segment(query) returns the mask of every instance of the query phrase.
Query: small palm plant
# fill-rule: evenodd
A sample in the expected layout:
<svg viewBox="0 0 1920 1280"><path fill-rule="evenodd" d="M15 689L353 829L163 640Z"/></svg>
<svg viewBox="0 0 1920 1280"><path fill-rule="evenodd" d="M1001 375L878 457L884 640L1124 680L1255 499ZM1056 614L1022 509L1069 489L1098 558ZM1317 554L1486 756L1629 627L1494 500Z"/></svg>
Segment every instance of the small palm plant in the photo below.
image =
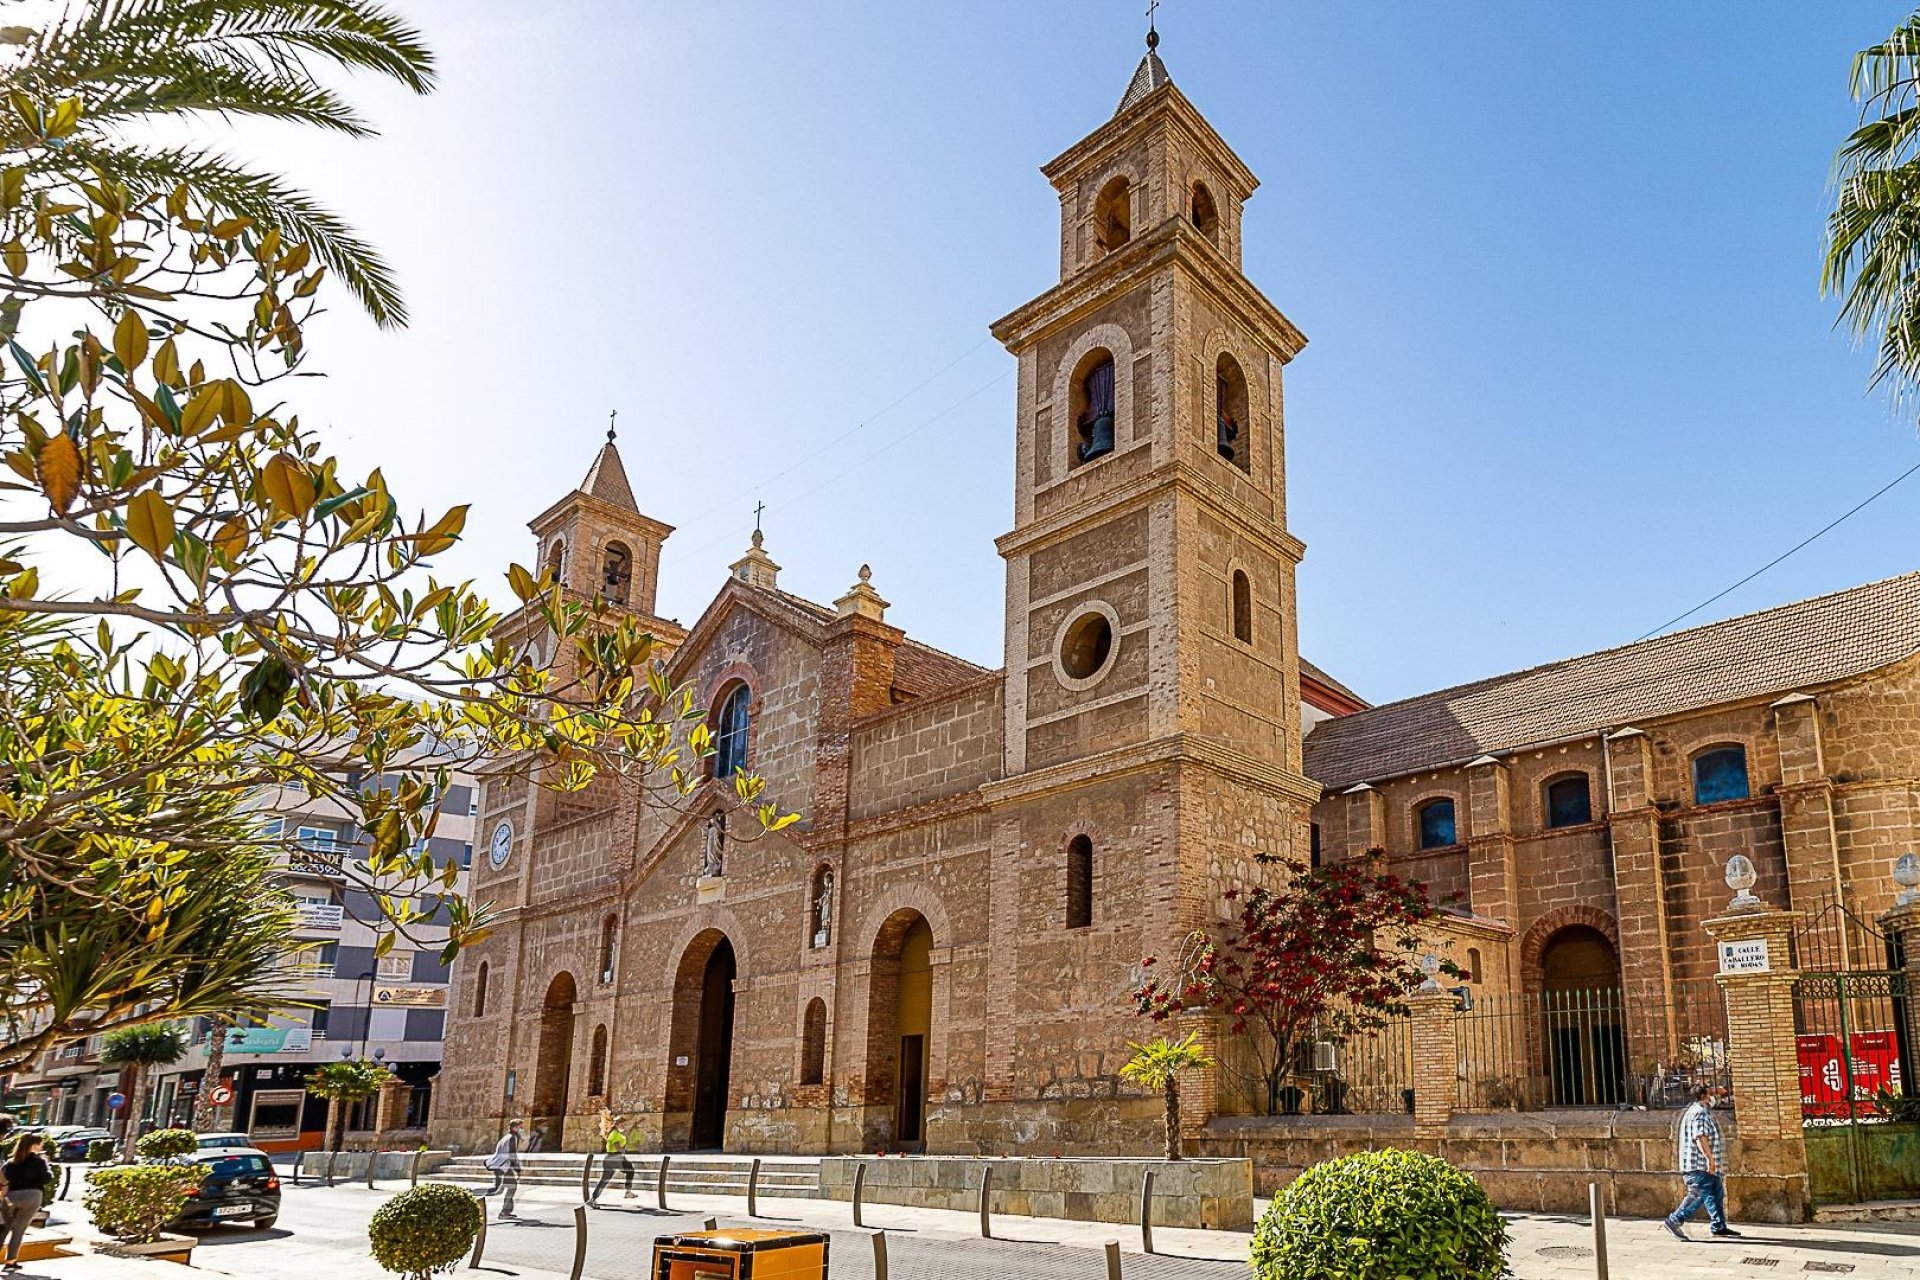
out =
<svg viewBox="0 0 1920 1280"><path fill-rule="evenodd" d="M1133 1055L1120 1069L1123 1077L1146 1088L1162 1092L1165 1102L1165 1154L1168 1161L1181 1161L1179 1072L1213 1065L1213 1059L1199 1042L1198 1033L1193 1032L1177 1042L1161 1036L1145 1044L1128 1043Z"/></svg>
<svg viewBox="0 0 1920 1280"><path fill-rule="evenodd" d="M305 1081L306 1089L329 1100L327 1149L338 1152L344 1139L347 1104L373 1097L378 1094L382 1085L392 1074L384 1065L362 1058L324 1064L309 1074Z"/></svg>
<svg viewBox="0 0 1920 1280"><path fill-rule="evenodd" d="M134 1072L131 1095L123 1109L121 1148L123 1160L130 1163L135 1159L135 1143L148 1094L151 1072L154 1067L171 1065L179 1061L187 1051L186 1039L179 1025L167 1023L130 1026L108 1032L102 1040L99 1059L102 1065L132 1067Z"/></svg>

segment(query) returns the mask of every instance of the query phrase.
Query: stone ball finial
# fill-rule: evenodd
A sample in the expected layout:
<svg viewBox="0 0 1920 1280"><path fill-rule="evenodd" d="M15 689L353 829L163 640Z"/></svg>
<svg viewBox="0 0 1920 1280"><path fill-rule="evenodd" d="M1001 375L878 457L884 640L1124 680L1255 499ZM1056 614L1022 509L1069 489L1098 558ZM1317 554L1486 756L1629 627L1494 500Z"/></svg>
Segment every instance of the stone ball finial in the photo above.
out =
<svg viewBox="0 0 1920 1280"><path fill-rule="evenodd" d="M756 529L751 536L751 545L756 550L762 549L764 540L764 536L761 530Z"/></svg>
<svg viewBox="0 0 1920 1280"><path fill-rule="evenodd" d="M1908 851L1895 861L1892 873L1894 881L1901 888L1896 900L1896 906L1906 906L1920 904L1920 856Z"/></svg>
<svg viewBox="0 0 1920 1280"><path fill-rule="evenodd" d="M1757 881L1757 872L1751 860L1745 854L1735 854L1728 862L1725 869L1725 883L1736 892L1730 906L1735 910L1753 909L1764 904L1750 891Z"/></svg>
<svg viewBox="0 0 1920 1280"><path fill-rule="evenodd" d="M858 578L861 583L866 584L870 583L872 575L871 565L863 563L858 572Z"/></svg>

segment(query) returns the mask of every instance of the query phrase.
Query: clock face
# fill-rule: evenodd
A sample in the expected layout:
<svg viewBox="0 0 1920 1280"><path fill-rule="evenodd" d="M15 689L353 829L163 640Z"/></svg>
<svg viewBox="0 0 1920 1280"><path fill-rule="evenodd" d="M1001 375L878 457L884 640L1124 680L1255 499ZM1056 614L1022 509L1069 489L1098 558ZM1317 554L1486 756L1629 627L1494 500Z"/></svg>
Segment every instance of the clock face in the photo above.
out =
<svg viewBox="0 0 1920 1280"><path fill-rule="evenodd" d="M514 831L510 821L502 821L495 827L489 849L489 860L495 871L505 867L510 856Z"/></svg>

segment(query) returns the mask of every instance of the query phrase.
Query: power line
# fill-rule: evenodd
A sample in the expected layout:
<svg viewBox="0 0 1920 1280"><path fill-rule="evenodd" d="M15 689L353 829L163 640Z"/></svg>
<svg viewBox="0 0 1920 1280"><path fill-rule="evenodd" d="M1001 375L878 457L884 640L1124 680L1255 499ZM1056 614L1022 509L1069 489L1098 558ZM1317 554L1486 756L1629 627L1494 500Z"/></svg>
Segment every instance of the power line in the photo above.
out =
<svg viewBox="0 0 1920 1280"><path fill-rule="evenodd" d="M846 430L812 450L792 460L783 469L760 479L726 499L681 521L682 527L694 525L714 514L730 507L742 497L774 483L858 433L952 370L992 340L990 333L949 362L877 411L868 415Z"/></svg>
<svg viewBox="0 0 1920 1280"><path fill-rule="evenodd" d="M811 486L787 497L784 503L769 504L765 509L774 510L797 503L836 483L848 475L908 441L1006 380L1015 371L1009 368L922 421L906 432ZM663 557L663 564L677 565L735 535L738 529L732 529L694 546L676 549L676 554Z"/></svg>
<svg viewBox="0 0 1920 1280"><path fill-rule="evenodd" d="M1916 463L1891 481L1846 512L1794 546L1708 599L1639 637L1634 643L1654 637L1704 609L1755 579L1823 536L1920 471L1920 463Z"/></svg>

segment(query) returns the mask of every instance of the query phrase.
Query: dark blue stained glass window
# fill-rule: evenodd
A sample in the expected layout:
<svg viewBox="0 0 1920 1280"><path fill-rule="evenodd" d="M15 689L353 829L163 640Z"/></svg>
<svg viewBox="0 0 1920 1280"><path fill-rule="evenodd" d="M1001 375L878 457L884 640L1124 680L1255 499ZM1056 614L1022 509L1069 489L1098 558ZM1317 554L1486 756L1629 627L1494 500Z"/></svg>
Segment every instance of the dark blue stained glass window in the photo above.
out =
<svg viewBox="0 0 1920 1280"><path fill-rule="evenodd" d="M1451 799L1439 799L1428 802L1418 810L1419 847L1423 849L1451 846L1456 843L1455 805Z"/></svg>
<svg viewBox="0 0 1920 1280"><path fill-rule="evenodd" d="M1712 749L1693 758L1694 803L1704 804L1749 798L1750 792L1745 749L1737 745Z"/></svg>
<svg viewBox="0 0 1920 1280"><path fill-rule="evenodd" d="M746 770L750 706L750 690L744 685L738 685L728 695L721 705L714 727L715 739L714 778L729 779L737 772Z"/></svg>
<svg viewBox="0 0 1920 1280"><path fill-rule="evenodd" d="M1554 828L1586 824L1592 821L1592 811L1589 778L1585 773L1566 776L1552 781L1546 787L1547 813L1547 825Z"/></svg>

